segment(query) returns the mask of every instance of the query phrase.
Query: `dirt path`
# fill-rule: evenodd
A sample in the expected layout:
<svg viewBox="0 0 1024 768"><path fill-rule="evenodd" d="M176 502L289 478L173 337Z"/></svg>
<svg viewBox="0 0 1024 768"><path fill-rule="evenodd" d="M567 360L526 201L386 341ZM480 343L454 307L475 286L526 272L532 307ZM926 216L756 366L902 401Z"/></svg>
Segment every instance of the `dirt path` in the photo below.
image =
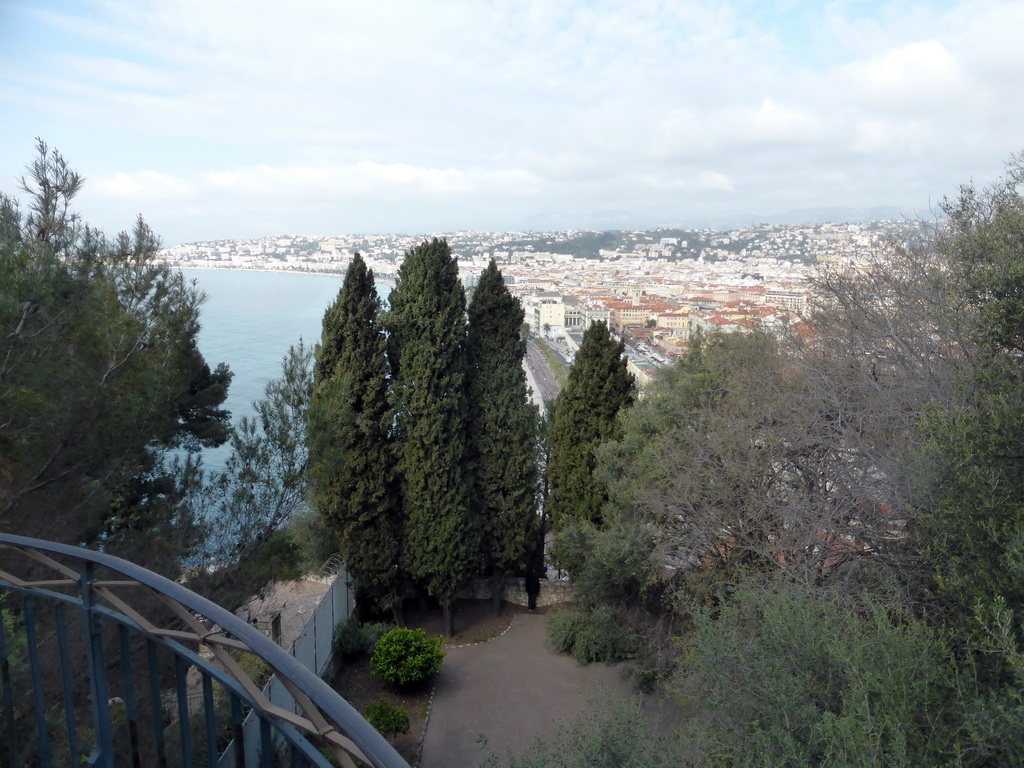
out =
<svg viewBox="0 0 1024 768"><path fill-rule="evenodd" d="M598 664L581 667L570 657L554 653L546 644L545 617L533 614L518 615L506 634L485 643L449 649L438 676L433 704L423 746L419 768L471 768L480 764L490 751L503 758L509 752L520 753L537 737L547 741L557 732L561 723L571 721L581 713L588 700L597 696L628 696L633 690L631 681L624 677L625 665L607 666Z"/></svg>

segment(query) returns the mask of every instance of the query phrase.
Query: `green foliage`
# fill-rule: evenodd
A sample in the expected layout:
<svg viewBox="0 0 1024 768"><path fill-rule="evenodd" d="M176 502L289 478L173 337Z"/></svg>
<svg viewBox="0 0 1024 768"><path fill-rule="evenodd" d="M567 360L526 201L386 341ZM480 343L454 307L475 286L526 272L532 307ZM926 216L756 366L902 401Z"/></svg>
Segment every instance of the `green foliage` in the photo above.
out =
<svg viewBox="0 0 1024 768"><path fill-rule="evenodd" d="M573 608L566 608L549 614L547 625L548 637L553 648L560 653L571 653L577 636L584 631L586 627L588 614L584 611Z"/></svg>
<svg viewBox="0 0 1024 768"><path fill-rule="evenodd" d="M482 567L486 571L512 572L522 569L540 534L535 509L537 474L536 422L537 412L528 399L523 360L526 344L518 331L525 315L519 300L510 294L493 260L482 274L468 311L467 368L466 388L469 404L469 418L467 424L467 452L472 473L471 502Z"/></svg>
<svg viewBox="0 0 1024 768"><path fill-rule="evenodd" d="M409 728L409 716L404 708L393 705L382 697L367 706L364 713L367 720L379 733L385 737L408 732Z"/></svg>
<svg viewBox="0 0 1024 768"><path fill-rule="evenodd" d="M354 656L365 651L365 636L358 620L351 616L348 620L338 626L334 634L333 643L334 652L343 657L349 657Z"/></svg>
<svg viewBox="0 0 1024 768"><path fill-rule="evenodd" d="M557 553L573 573L577 607L551 620L554 645L587 659L615 645L610 635L587 638L593 627L636 629L637 608L658 594L660 568L644 570L651 563L675 565L680 590L674 625L690 631L679 643L684 656L674 692L678 701L697 710L684 735L689 748L672 765L1018 765L1024 758L1024 657L1020 617L1024 614L1024 469L1019 438L1024 429L1024 197L1024 157L1014 157L1007 180L983 191L968 187L942 207L947 218L934 241L921 247L900 245L853 270L824 270L816 283L817 305L808 334L695 337L685 360L664 370L642 400L619 416L619 436L601 439L592 473L582 460L566 466L559 430L572 405L561 398L552 441L550 511L557 526ZM588 514L573 521L559 496L571 483L573 500L591 500ZM578 743L564 764L597 764ZM539 751L518 765L561 764ZM601 718L588 722L590 738L600 738Z"/></svg>
<svg viewBox="0 0 1024 768"><path fill-rule="evenodd" d="M399 600L403 575L395 566L401 559L404 520L398 502L390 431L393 417L388 400L388 365L385 355L385 341L380 314L381 308L372 273L356 253L337 298L324 314L322 339L316 350L315 385L308 417L308 438L313 506L324 521L358 588L386 610Z"/></svg>
<svg viewBox="0 0 1024 768"><path fill-rule="evenodd" d="M252 681L258 689L264 688L274 674L272 668L260 657L253 653L242 652L235 654L237 662L240 668Z"/></svg>
<svg viewBox="0 0 1024 768"><path fill-rule="evenodd" d="M231 375L223 365L210 372L196 346L202 295L179 274L154 261L160 241L140 219L132 230L110 240L84 225L70 207L83 182L60 155L41 142L21 186L30 198L24 216L14 200L0 194L0 411L0 519L20 534L99 547L176 578L182 561L194 552L202 538L201 526L185 496L199 480L194 461L166 462L169 447L195 448L222 443L227 433L226 412L220 409Z"/></svg>
<svg viewBox="0 0 1024 768"><path fill-rule="evenodd" d="M299 564L303 574L318 574L338 552L338 543L333 531L328 527L324 520L315 510L308 506L298 510L293 514L286 527L287 533L299 550Z"/></svg>
<svg viewBox="0 0 1024 768"><path fill-rule="evenodd" d="M556 531L572 519L588 519L599 524L607 489L592 475L595 464L595 449L603 442L616 439L620 435L617 417L621 410L630 406L634 399L634 378L628 371L622 354L625 345L612 339L605 323L595 323L586 331L566 386L557 399L556 417L550 433L551 455L548 471L549 494L546 511Z"/></svg>
<svg viewBox="0 0 1024 768"><path fill-rule="evenodd" d="M372 655L379 641L389 630L389 626L381 622L362 623L351 616L347 621L337 627L333 641L334 652L343 657L351 657L364 653Z"/></svg>
<svg viewBox="0 0 1024 768"><path fill-rule="evenodd" d="M266 384L264 398L254 403L256 418L245 417L240 421L231 439L231 450L223 472L214 474L194 502L207 509L216 511L207 524L210 535L204 554L206 561L223 566L211 572L193 572L189 587L204 594L215 595L219 603L235 609L271 582L296 578L301 574L301 549L286 527L293 516L304 509L307 490L305 434L305 415L312 391L311 352L301 344L292 347L282 361L282 376Z"/></svg>
<svg viewBox="0 0 1024 768"><path fill-rule="evenodd" d="M687 736L698 749L704 764L744 766L763 765L868 765L909 766L955 764L962 755L955 722L969 684L957 670L952 654L936 631L908 614L894 611L871 599L860 604L837 593L815 592L777 582L767 587L740 584L731 600L717 611L699 610L679 681L681 695L699 702L706 715Z"/></svg>
<svg viewBox="0 0 1024 768"><path fill-rule="evenodd" d="M896 415L883 419L873 409L884 402L875 385L866 397L840 398L861 384L848 379L848 365L807 355L763 332L695 337L685 358L663 370L643 399L621 416L622 437L598 448L595 475L609 489L605 516L648 526L659 559L677 568L681 577L700 589L739 566L769 573L784 569L807 584L838 580L898 585L902 543L892 532L891 522L906 506L906 472L897 470L884 433Z"/></svg>
<svg viewBox="0 0 1024 768"><path fill-rule="evenodd" d="M2 628L7 657L8 671L14 681L23 682L22 677L28 670L28 647L23 616L12 608L15 602L14 593L4 593L0 598L0 620L3 624Z"/></svg>
<svg viewBox="0 0 1024 768"><path fill-rule="evenodd" d="M439 669L444 656L443 647L443 638L428 639L423 629L414 630L396 627L385 634L380 638L372 655L370 663L373 673L390 685L400 689L415 687L435 674Z"/></svg>
<svg viewBox="0 0 1024 768"><path fill-rule="evenodd" d="M389 632L393 627L385 622L369 622L361 625L364 642L364 649L366 653L372 655L383 636Z"/></svg>
<svg viewBox="0 0 1024 768"><path fill-rule="evenodd" d="M941 207L949 223L937 239L937 249L947 257L949 268L943 278L953 284L954 295L962 301L961 310L971 317L977 339L987 350L1020 354L1024 349L1024 197L1020 194L1024 179L1024 153L1010 158L1007 176L986 189L978 190L972 185L962 186L958 197L944 200Z"/></svg>
<svg viewBox="0 0 1024 768"><path fill-rule="evenodd" d="M616 519L655 522L662 551L688 564L715 548L725 532L759 532L757 526L731 526L733 517L767 503L775 507L780 503L769 490L771 455L768 450L778 439L769 436L754 444L749 436L766 422L771 424L764 381L776 373L775 345L766 335L716 335L709 337L696 334L685 358L662 370L645 397L621 415L621 435L597 448L595 475L608 490L607 513Z"/></svg>
<svg viewBox="0 0 1024 768"><path fill-rule="evenodd" d="M15 764L35 765L43 754L38 730L35 726L35 703L33 693L32 666L29 655L32 638L28 631L19 592L0 592L0 643L3 647L2 682L5 687L10 686L13 708L10 712L3 709L3 729L5 737L0 743L0 754L5 760L14 755ZM47 731L47 744L50 756L67 754L66 733L63 727L63 713L59 707L49 707L44 715ZM37 611L34 621L36 645L45 646L45 638L40 631L40 618ZM38 673L45 675L47 670L43 667ZM7 730L13 723L14 733Z"/></svg>
<svg viewBox="0 0 1024 768"><path fill-rule="evenodd" d="M446 241L434 239L413 249L406 256L389 299L391 307L387 317L397 451L397 469L401 487L401 503L406 522L402 566L443 604L450 607L456 589L472 568L477 550L469 518L466 448L467 401L465 391L466 361L465 357L466 317L465 295L458 275L458 266Z"/></svg>
<svg viewBox="0 0 1024 768"><path fill-rule="evenodd" d="M1007 179L985 190L964 186L957 197L942 204L949 224L936 243L946 265L939 277L964 323L956 338L959 350L952 394L929 405L915 435L925 442L919 480L923 490L915 501L919 528L919 552L930 569L933 587L943 599L948 617L973 634L983 633L971 610L977 599L988 605L1002 600L1010 612L1024 611L1024 508L1024 458L1020 450L1020 436L1024 426L1024 369L1021 365L1024 337L1024 199L1019 191L1024 179L1024 156L1013 157Z"/></svg>
<svg viewBox="0 0 1024 768"><path fill-rule="evenodd" d="M933 405L919 429L928 438L927 493L919 498L920 552L932 570L935 587L950 609L964 621L971 621L970 609L975 599L990 601L997 598L1006 600L1012 611L1024 609L1024 509L1019 502L1024 496L1024 465L1019 457L1019 443L1024 424L1024 388L1015 380L1017 376L1009 371L1003 381L979 381L975 375L969 403L956 407ZM1016 367L1016 361L989 359L987 369Z"/></svg>
<svg viewBox="0 0 1024 768"><path fill-rule="evenodd" d="M614 520L603 530L585 522L572 524L558 535L557 544L563 563L571 564L574 575L572 583L575 602L586 609L605 604L623 607L638 606L659 593L658 565L655 560L652 536L647 528L634 522Z"/></svg>
<svg viewBox="0 0 1024 768"><path fill-rule="evenodd" d="M1024 763L1024 654L1019 633L1019 620L1007 609L1005 600L998 598L988 604L978 599L974 606L974 621L981 631L976 634L979 649L988 663L982 667L983 673L999 682L977 689L965 710L964 737L977 761L995 765L1019 765ZM992 670L999 670L997 675L992 675Z"/></svg>
<svg viewBox="0 0 1024 768"><path fill-rule="evenodd" d="M601 605L589 610L570 608L553 613L548 620L548 635L553 647L559 652L568 653L582 665L597 662L611 663L629 657L636 649L636 643L623 626L621 615L610 605Z"/></svg>

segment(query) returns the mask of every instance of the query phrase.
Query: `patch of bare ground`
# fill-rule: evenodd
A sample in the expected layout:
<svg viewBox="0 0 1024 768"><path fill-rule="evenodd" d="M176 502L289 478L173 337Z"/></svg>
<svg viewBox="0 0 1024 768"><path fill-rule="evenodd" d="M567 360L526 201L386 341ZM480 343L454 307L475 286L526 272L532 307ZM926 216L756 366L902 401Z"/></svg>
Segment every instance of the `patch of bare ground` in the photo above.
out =
<svg viewBox="0 0 1024 768"><path fill-rule="evenodd" d="M419 746L426 726L433 686L433 680L427 681L420 689L404 692L396 692L371 674L368 655L363 654L344 661L340 669L331 681L332 686L358 711L365 713L367 706L383 696L390 704L403 708L409 715L410 727L407 733L389 737L389 741L410 765L415 765L419 756ZM498 636L510 626L516 615L528 611L525 607L504 602L500 615L494 616L490 600L466 600L456 600L453 607L454 613L455 637L446 639L446 647L483 642ZM442 610L437 606L411 602L405 606L405 620L409 628L423 628L428 637L443 636L444 623ZM537 613L546 612L542 607Z"/></svg>

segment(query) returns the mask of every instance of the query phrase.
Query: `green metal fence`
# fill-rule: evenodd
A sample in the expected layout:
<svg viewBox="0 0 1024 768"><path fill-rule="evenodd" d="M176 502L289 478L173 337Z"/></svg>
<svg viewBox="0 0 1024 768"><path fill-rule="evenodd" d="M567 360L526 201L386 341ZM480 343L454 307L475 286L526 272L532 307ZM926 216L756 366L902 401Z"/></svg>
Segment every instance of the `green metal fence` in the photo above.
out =
<svg viewBox="0 0 1024 768"><path fill-rule="evenodd" d="M13 766L194 767L221 766L226 744L257 740L249 749L231 749L229 765L353 767L359 762L380 768L409 768L393 748L346 702L319 677L253 627L217 605L175 583L124 560L89 550L12 535L0 535L0 764ZM272 673L288 694L289 707L277 706L260 689L254 669ZM245 719L255 717L259 727L243 732Z"/></svg>

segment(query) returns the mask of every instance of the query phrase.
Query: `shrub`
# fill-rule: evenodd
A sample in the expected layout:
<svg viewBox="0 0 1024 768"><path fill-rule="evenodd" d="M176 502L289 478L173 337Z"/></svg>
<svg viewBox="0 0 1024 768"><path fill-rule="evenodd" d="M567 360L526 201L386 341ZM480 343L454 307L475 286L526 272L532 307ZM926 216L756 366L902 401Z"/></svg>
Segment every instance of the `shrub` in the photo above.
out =
<svg viewBox="0 0 1024 768"><path fill-rule="evenodd" d="M364 638L364 651L372 655L382 637L392 628L389 624L382 622L371 622L361 625Z"/></svg>
<svg viewBox="0 0 1024 768"><path fill-rule="evenodd" d="M626 521L609 521L608 526L585 538L587 549L581 565L573 575L573 591L576 603L584 608L605 604L623 607L637 606L656 598L660 592L659 569L653 556L653 539L648 529L638 523Z"/></svg>
<svg viewBox="0 0 1024 768"><path fill-rule="evenodd" d="M359 622L354 618L349 618L346 622L337 626L334 637L334 652L343 657L350 657L365 651L365 633Z"/></svg>
<svg viewBox="0 0 1024 768"><path fill-rule="evenodd" d="M391 630L382 636L377 644L370 661L373 673L389 684L401 689L415 686L436 673L440 667L444 654L442 650L443 638L428 639L423 629L412 630L398 627Z"/></svg>
<svg viewBox="0 0 1024 768"><path fill-rule="evenodd" d="M381 698L367 706L365 712L366 720L382 735L387 737L400 733L408 732L410 723L408 713L401 707L392 705L382 696Z"/></svg>
<svg viewBox="0 0 1024 768"><path fill-rule="evenodd" d="M973 684L956 669L954 656L941 634L910 614L870 600L853 600L839 592L803 590L781 581L765 587L741 584L730 601L714 611L704 609L694 615L695 626L678 680L678 693L701 703L702 719L693 721L686 740L704 755L708 765L886 765L890 766L959 765L970 749L957 721L964 709L963 696ZM974 764L1021 764L1016 760L969 763Z"/></svg>
<svg viewBox="0 0 1024 768"><path fill-rule="evenodd" d="M571 653L579 634L584 631L587 619L585 612L574 607L553 612L550 616L548 622L548 638L555 650L562 653Z"/></svg>
<svg viewBox="0 0 1024 768"><path fill-rule="evenodd" d="M334 639L334 652L343 657L351 657L363 653L372 654L381 638L389 629L387 624L381 622L359 623L355 618L351 618L336 628Z"/></svg>
<svg viewBox="0 0 1024 768"><path fill-rule="evenodd" d="M556 650L571 654L581 665L597 661L611 663L627 657L635 650L635 644L622 625L620 618L611 606L600 606L587 613L579 609L570 609L553 614L549 621L549 638Z"/></svg>
<svg viewBox="0 0 1024 768"><path fill-rule="evenodd" d="M647 665L637 667L634 671L634 675L637 690L643 694L649 694L654 693L657 688L659 678L659 674L657 670Z"/></svg>

